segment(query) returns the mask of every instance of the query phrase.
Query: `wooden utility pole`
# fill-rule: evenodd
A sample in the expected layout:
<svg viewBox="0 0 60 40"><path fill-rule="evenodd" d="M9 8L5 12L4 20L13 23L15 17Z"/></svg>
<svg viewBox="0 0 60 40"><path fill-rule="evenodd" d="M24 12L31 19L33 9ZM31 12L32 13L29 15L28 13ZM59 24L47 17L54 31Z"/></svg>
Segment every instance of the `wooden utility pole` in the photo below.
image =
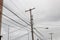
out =
<svg viewBox="0 0 60 40"><path fill-rule="evenodd" d="M3 0L0 0L0 40L1 40L1 36L2 38L1 33L1 28L2 16L2 10Z"/></svg>
<svg viewBox="0 0 60 40"><path fill-rule="evenodd" d="M9 24L8 27L8 40L10 40L9 33Z"/></svg>
<svg viewBox="0 0 60 40"><path fill-rule="evenodd" d="M24 11L26 12L30 11L30 17L31 29L32 36L32 40L34 40L33 29L33 21L32 10L36 9L34 8Z"/></svg>

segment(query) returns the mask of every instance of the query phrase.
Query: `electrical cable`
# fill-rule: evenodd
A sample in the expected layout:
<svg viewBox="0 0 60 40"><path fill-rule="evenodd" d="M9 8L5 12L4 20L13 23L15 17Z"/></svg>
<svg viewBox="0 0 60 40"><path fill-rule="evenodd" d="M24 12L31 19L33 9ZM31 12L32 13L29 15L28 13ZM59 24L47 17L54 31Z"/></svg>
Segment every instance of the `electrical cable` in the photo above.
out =
<svg viewBox="0 0 60 40"><path fill-rule="evenodd" d="M2 18L13 24L17 26L17 25L13 23L5 18ZM12 31L14 32L20 30L19 28L18 30ZM2 24L9 25L5 23L4 23ZM14 27L12 26L8 25L11 27ZM11 31L10 33L12 33ZM19 26L18 25L18 27L19 27ZM21 28L21 27L20 26L20 28ZM26 29L25 28L25 30L26 30Z"/></svg>
<svg viewBox="0 0 60 40"><path fill-rule="evenodd" d="M21 28L21 27L8 20L6 18L2 18L9 22L15 25L16 26Z"/></svg>
<svg viewBox="0 0 60 40"><path fill-rule="evenodd" d="M12 27L17 29L19 29L15 27L2 22L2 24Z"/></svg>
<svg viewBox="0 0 60 40"><path fill-rule="evenodd" d="M41 37L34 32L34 34L42 40L43 40Z"/></svg>
<svg viewBox="0 0 60 40"><path fill-rule="evenodd" d="M44 36L35 28L34 28L36 32L42 36Z"/></svg>
<svg viewBox="0 0 60 40"><path fill-rule="evenodd" d="M15 32L19 30L21 29L19 29L15 31L13 32ZM3 23L3 24L8 25L8 24ZM35 32L34 33L39 37ZM10 33L12 33L11 31ZM9 26L10 26L10 25L9 24ZM11 25L11 27L12 27L12 26Z"/></svg>
<svg viewBox="0 0 60 40"><path fill-rule="evenodd" d="M3 6L12 13L17 17L28 25L30 26L31 25L26 22L15 13L8 8L4 5Z"/></svg>
<svg viewBox="0 0 60 40"><path fill-rule="evenodd" d="M17 15L16 14L16 16L17 16Z"/></svg>
<svg viewBox="0 0 60 40"><path fill-rule="evenodd" d="M4 19L10 23L11 23L17 26L17 25L10 21L5 18L2 19Z"/></svg>
<svg viewBox="0 0 60 40"><path fill-rule="evenodd" d="M14 20L10 18L4 14L3 15L16 23L24 27L25 28L26 27L27 28L27 26L25 26ZM28 30L29 29L27 29L27 30Z"/></svg>
<svg viewBox="0 0 60 40"><path fill-rule="evenodd" d="M38 36L41 40L41 37L39 36L34 32L36 36ZM16 30L13 32L20 30L20 29ZM8 24L3 23L6 25ZM12 33L11 31L10 33ZM9 24L9 26L10 26L10 25ZM28 33L28 35L29 35L29 34Z"/></svg>
<svg viewBox="0 0 60 40"><path fill-rule="evenodd" d="M19 29L15 31L13 32L15 32L19 30L21 29ZM3 23L3 24L8 25L8 24ZM35 32L34 33L39 37ZM11 31L10 33L12 33ZM10 26L10 25L9 24L9 26ZM12 27L12 26L11 25L11 27Z"/></svg>
<svg viewBox="0 0 60 40"><path fill-rule="evenodd" d="M12 27L15 28L12 26L2 22L3 24L9 26L10 27ZM22 30L17 28L18 29L12 32L9 33L11 33L15 32L19 30Z"/></svg>
<svg viewBox="0 0 60 40"><path fill-rule="evenodd" d="M10 0L11 3L19 10L19 9L16 5L12 0ZM23 12L20 11L22 14ZM28 23L30 23L29 20Z"/></svg>
<svg viewBox="0 0 60 40"><path fill-rule="evenodd" d="M4 14L3 15L11 20L24 27L27 27L22 24L16 21L9 17Z"/></svg>
<svg viewBox="0 0 60 40"><path fill-rule="evenodd" d="M25 27L26 27L26 26L25 25Z"/></svg>
<svg viewBox="0 0 60 40"><path fill-rule="evenodd" d="M15 39L24 37L25 36L29 34L29 32L19 37L15 38ZM14 40L14 39L13 38L13 40Z"/></svg>

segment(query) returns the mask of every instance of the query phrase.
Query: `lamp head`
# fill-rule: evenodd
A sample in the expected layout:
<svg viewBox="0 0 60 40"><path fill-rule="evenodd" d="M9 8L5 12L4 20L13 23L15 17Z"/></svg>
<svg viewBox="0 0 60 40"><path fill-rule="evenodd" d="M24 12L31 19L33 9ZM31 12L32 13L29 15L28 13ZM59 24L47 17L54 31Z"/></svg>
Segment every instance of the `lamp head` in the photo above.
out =
<svg viewBox="0 0 60 40"><path fill-rule="evenodd" d="M48 27L44 29L50 29Z"/></svg>

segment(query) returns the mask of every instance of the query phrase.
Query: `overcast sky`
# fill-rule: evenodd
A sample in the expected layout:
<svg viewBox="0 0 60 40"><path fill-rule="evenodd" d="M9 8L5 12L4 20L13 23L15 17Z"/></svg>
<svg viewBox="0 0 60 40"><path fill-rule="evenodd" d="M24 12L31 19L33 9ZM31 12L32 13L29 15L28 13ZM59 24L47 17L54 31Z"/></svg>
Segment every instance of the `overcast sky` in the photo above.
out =
<svg viewBox="0 0 60 40"><path fill-rule="evenodd" d="M37 28L39 31L42 32L42 34L44 35L44 37L49 40L48 38L50 38L50 35L49 35L50 32L53 32L54 34L53 34L53 40L60 40L60 31L59 30L60 30L60 0L4 0L4 2L3 2L4 4L3 5L5 5L5 6L17 14L19 17L21 17L23 20L25 20L27 23L30 23L30 15L29 15L29 12L27 12L25 13L25 10L31 9L30 8L36 8L32 11L32 15L33 15L33 23L34 23L34 27L44 27L45 28L45 27L49 27L49 29L47 30L46 29ZM31 27L25 24L24 22L23 22L19 19L13 14L4 7L3 7L3 14L7 15L8 16L13 19L16 20L17 22L20 22L21 24L24 24L25 26L27 26L27 27ZM17 29L18 27L15 26L16 26L8 22L8 21L5 20L5 19L8 19L10 21L14 23L14 22L3 16L3 21L2 22L7 23L7 24L15 26ZM3 28L3 32L2 32L3 34L7 31L4 31L4 30L6 30L7 28L6 26L2 25L3 27L2 27ZM15 30L15 28L12 29L11 27L11 31L14 31ZM17 31L18 34L17 34L15 36L20 34L19 31ZM23 32L20 33L24 33L25 31L23 30ZM22 27L21 25L20 27ZM19 26L19 25L17 24ZM4 18L5 18L5 19ZM15 24L16 24L16 23ZM5 27L6 27L6 28ZM4 32L4 33L3 32ZM26 32L27 33L27 32ZM14 34L14 33L13 33ZM23 34L22 34L23 35ZM21 40L22 40L22 39Z"/></svg>

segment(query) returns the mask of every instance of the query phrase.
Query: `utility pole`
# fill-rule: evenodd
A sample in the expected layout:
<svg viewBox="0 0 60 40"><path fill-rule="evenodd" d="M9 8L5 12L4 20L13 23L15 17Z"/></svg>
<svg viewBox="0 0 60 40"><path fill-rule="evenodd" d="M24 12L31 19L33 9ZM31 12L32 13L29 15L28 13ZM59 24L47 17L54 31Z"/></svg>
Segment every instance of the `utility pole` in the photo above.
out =
<svg viewBox="0 0 60 40"><path fill-rule="evenodd" d="M9 24L8 27L8 40L10 40L9 33Z"/></svg>
<svg viewBox="0 0 60 40"><path fill-rule="evenodd" d="M0 0L0 40L1 40L1 36L2 38L1 33L1 28L2 16L2 10L3 0Z"/></svg>
<svg viewBox="0 0 60 40"><path fill-rule="evenodd" d="M53 33L49 33L51 36L51 40L52 40L52 37Z"/></svg>
<svg viewBox="0 0 60 40"><path fill-rule="evenodd" d="M33 21L32 10L36 9L34 8L24 11L26 12L30 11L30 17L31 29L32 36L32 40L34 40L33 29Z"/></svg>
<svg viewBox="0 0 60 40"><path fill-rule="evenodd" d="M28 40L29 40L29 30L28 32Z"/></svg>

